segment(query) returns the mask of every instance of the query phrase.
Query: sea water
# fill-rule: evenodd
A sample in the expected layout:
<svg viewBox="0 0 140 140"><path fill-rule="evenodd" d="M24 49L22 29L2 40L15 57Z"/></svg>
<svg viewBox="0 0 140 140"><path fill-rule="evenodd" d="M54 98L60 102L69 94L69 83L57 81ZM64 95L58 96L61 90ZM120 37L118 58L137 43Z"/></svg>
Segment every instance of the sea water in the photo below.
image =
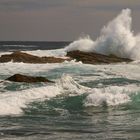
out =
<svg viewBox="0 0 140 140"><path fill-rule="evenodd" d="M114 54L136 60L130 63L125 63L94 65L84 64L81 62L77 62L74 60L68 62L48 64L33 64L6 62L8 63L0 63L0 82L12 75L18 73L33 76L42 76L56 82L51 84L41 83L30 84L28 83L20 83L5 81L0 83L0 139L7 140L22 140L26 139L33 140L45 140L47 139L54 140L58 139L63 140L94 140L139 140L140 138L140 63L138 55L139 52L129 51L137 48L137 44L136 37L132 36L131 32L124 30L123 25L125 25L127 30L131 29L123 23L131 22L130 10L126 9L116 18L108 26L103 29L101 37L95 41L90 38L83 38L72 43L68 42L0 42L0 55L13 53L11 51L19 50L31 54L39 56L48 56L65 57L67 51L78 49L86 52L93 51L97 51L98 53L109 54ZM121 42L122 32L114 30L121 27L125 33L130 33L124 41L125 42ZM136 42L129 44L128 36L135 40ZM114 44L114 48L107 48L109 43ZM111 37L112 29L116 34L117 42L115 36ZM123 54L118 51L118 50L123 47ZM107 51L105 53L103 47L105 47ZM127 19L123 18L124 14ZM106 45L99 45L104 43ZM131 57L135 55L137 57Z"/></svg>

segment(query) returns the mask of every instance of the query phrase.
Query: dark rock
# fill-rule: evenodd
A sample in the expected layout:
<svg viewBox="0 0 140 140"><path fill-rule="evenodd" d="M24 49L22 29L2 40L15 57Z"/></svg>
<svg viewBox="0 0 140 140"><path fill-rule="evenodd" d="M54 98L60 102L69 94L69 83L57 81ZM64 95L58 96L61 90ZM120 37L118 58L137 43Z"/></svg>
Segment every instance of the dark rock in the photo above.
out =
<svg viewBox="0 0 140 140"><path fill-rule="evenodd" d="M90 64L105 64L103 63L108 64L112 63L127 62L131 62L132 60L125 58L123 58L117 57L113 55L109 55L109 56L101 54L90 52L74 51L69 51L71 52L67 52L67 56L73 58L71 59L76 59L78 61L82 61L83 63Z"/></svg>
<svg viewBox="0 0 140 140"><path fill-rule="evenodd" d="M17 51L15 52L14 52L11 54L2 55L0 58L0 62L2 63L11 61L16 62L32 63L61 63L68 59L57 58L53 57L40 57L32 55L18 51Z"/></svg>
<svg viewBox="0 0 140 140"><path fill-rule="evenodd" d="M35 77L18 74L16 74L6 79L5 80L17 82L24 82L29 83L42 82L47 82L54 83L54 82L47 79L43 77Z"/></svg>

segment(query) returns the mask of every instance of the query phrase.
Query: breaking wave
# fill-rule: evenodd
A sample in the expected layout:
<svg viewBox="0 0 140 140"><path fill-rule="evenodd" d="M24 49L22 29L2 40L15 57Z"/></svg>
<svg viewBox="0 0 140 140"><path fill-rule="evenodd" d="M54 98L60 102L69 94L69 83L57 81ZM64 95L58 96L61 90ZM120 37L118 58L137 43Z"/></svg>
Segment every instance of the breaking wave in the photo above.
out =
<svg viewBox="0 0 140 140"><path fill-rule="evenodd" d="M71 77L67 75L63 75L56 83L55 85L49 85L42 87L37 88L33 88L25 90L12 92L9 91L9 92L0 93L0 115L9 115L22 114L23 112L23 110L21 109L28 107L28 104L31 102L43 100L55 97L56 96L62 94L72 94L81 93L85 92L84 88L74 81Z"/></svg>
<svg viewBox="0 0 140 140"><path fill-rule="evenodd" d="M78 84L71 76L63 74L61 78L56 81L56 84L49 85L36 88L33 88L20 91L10 91L4 92L0 94L0 115L19 115L24 113L23 108L28 108L28 104L35 101L41 101L48 100L57 96L72 96L84 94L86 95L86 97L83 101L84 105L87 106L103 106L101 105L105 104L108 106L115 106L121 104L127 103L127 102L131 101L131 93L136 93L138 89L135 87L123 87L113 86L105 88L98 89L94 88L94 89L83 86Z"/></svg>
<svg viewBox="0 0 140 140"><path fill-rule="evenodd" d="M140 46L139 48L140 40L140 36L139 34L135 35L134 34L131 28L132 20L131 14L131 10L129 9L124 9L119 15L107 24L107 26L104 26L101 31L100 35L101 36L94 41L89 37L81 38L80 39L75 41L68 46L66 47L66 51L79 50L89 52L95 52L107 55L113 54L119 57L128 58L135 60L139 60L140 58L140 54L139 56L140 50Z"/></svg>
<svg viewBox="0 0 140 140"><path fill-rule="evenodd" d="M91 90L90 93L92 93L88 95L85 100L84 105L87 106L114 106L123 104L127 103L131 101L131 95L135 93L136 94L140 89L136 88L138 87L130 86L130 84L127 88L127 86L124 87L112 86L104 88L97 89L97 88Z"/></svg>

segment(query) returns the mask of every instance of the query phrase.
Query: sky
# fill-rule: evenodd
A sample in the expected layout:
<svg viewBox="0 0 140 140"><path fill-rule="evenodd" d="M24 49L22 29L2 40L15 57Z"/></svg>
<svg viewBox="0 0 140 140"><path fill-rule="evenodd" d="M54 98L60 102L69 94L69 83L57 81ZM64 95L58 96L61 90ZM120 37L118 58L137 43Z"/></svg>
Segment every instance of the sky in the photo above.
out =
<svg viewBox="0 0 140 140"><path fill-rule="evenodd" d="M133 29L136 33L140 32L140 0L0 0L0 40L3 41L71 41L75 40L81 36L86 35L90 35L92 39L96 39L99 36L101 28L105 25L112 19L121 12L122 9L128 8L132 9Z"/></svg>

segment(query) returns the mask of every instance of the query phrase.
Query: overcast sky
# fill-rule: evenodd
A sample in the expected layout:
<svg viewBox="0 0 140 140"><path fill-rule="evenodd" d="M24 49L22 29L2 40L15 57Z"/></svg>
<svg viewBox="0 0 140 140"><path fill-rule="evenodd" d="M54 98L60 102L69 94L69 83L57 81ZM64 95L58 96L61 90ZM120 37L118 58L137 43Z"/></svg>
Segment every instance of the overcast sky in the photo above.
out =
<svg viewBox="0 0 140 140"><path fill-rule="evenodd" d="M121 9L128 8L132 9L133 24L133 28L136 32L140 32L140 0L0 0L0 40L23 40L23 41L27 40L34 41L69 41L77 39L80 36L84 34L89 34L94 40L100 33L100 29L105 25L115 16L120 13Z"/></svg>

